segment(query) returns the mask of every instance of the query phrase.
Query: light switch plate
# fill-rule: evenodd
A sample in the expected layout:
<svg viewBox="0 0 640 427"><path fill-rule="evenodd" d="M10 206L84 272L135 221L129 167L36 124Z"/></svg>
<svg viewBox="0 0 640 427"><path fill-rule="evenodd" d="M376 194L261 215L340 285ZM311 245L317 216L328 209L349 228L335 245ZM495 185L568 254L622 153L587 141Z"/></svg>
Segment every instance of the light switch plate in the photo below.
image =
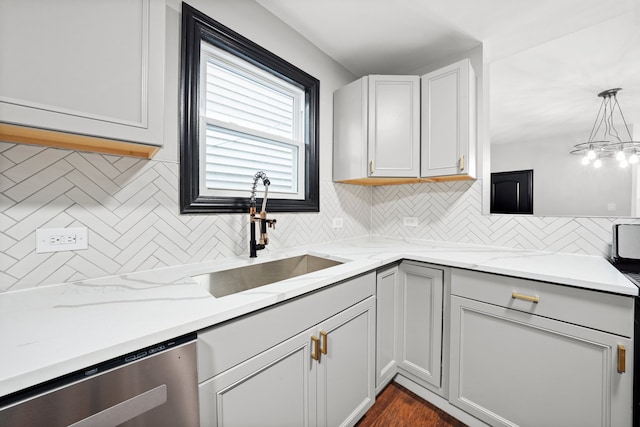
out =
<svg viewBox="0 0 640 427"><path fill-rule="evenodd" d="M403 217L403 225L406 227L417 227L418 225L418 218L416 217Z"/></svg>
<svg viewBox="0 0 640 427"><path fill-rule="evenodd" d="M78 227L74 228L58 228L36 229L36 253L42 253L75 250L82 250L88 248L88 231L86 227Z"/></svg>

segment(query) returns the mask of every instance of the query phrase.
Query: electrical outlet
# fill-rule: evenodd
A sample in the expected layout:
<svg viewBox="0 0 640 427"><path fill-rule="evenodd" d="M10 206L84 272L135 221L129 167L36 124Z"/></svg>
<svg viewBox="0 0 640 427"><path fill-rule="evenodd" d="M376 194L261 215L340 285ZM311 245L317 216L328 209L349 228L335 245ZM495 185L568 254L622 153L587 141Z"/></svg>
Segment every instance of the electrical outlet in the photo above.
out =
<svg viewBox="0 0 640 427"><path fill-rule="evenodd" d="M343 218L333 218L332 224L332 228L343 228L344 224Z"/></svg>
<svg viewBox="0 0 640 427"><path fill-rule="evenodd" d="M36 229L36 252L41 253L88 249L88 231L86 227L78 227L76 228L62 228Z"/></svg>
<svg viewBox="0 0 640 427"><path fill-rule="evenodd" d="M418 218L416 217L403 217L403 225L406 227L417 227L418 225Z"/></svg>

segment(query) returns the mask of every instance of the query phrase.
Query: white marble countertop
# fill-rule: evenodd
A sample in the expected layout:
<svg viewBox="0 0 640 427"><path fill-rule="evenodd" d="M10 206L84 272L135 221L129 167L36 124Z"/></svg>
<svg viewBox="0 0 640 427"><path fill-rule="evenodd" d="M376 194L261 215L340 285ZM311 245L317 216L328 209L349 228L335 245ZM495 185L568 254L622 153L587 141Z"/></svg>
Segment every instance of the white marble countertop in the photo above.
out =
<svg viewBox="0 0 640 427"><path fill-rule="evenodd" d="M259 253L258 258L239 257L36 288L0 294L0 397L57 377L148 346L192 332L323 287L402 259L408 259L448 266L531 279L626 295L637 295L639 290L602 257L424 241L397 240L371 237L314 245L302 248ZM340 265L221 298L215 298L189 277L200 274L309 253L342 261Z"/></svg>

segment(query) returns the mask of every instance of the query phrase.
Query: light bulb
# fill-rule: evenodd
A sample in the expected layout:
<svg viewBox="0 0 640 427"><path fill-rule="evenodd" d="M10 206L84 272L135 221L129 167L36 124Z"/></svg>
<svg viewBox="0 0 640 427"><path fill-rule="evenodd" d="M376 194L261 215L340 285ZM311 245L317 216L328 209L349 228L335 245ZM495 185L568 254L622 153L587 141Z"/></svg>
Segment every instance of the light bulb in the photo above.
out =
<svg viewBox="0 0 640 427"><path fill-rule="evenodd" d="M601 159L597 158L599 159L597 159L593 162L593 166L596 168L600 168L602 166L602 162Z"/></svg>
<svg viewBox="0 0 640 427"><path fill-rule="evenodd" d="M628 165L628 163L626 159L622 159L624 160L621 160L619 164L620 168L626 168Z"/></svg>
<svg viewBox="0 0 640 427"><path fill-rule="evenodd" d="M594 150L592 149L590 149L587 153L586 155L589 160L594 160L596 158L596 154Z"/></svg>
<svg viewBox="0 0 640 427"><path fill-rule="evenodd" d="M582 165L588 165L590 162L589 158L586 155L582 157L581 161Z"/></svg>
<svg viewBox="0 0 640 427"><path fill-rule="evenodd" d="M621 150L618 150L615 155L616 160L620 161L621 162L626 159L625 153Z"/></svg>
<svg viewBox="0 0 640 427"><path fill-rule="evenodd" d="M628 162L631 164L637 164L639 159L637 154L636 153L632 153L634 154L631 154L628 160Z"/></svg>

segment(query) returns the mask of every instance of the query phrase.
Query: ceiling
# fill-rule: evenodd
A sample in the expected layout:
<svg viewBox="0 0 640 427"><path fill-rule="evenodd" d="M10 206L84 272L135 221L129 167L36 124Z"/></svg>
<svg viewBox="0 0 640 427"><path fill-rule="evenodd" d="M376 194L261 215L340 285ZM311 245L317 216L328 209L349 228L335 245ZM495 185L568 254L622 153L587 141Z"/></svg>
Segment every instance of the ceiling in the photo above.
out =
<svg viewBox="0 0 640 427"><path fill-rule="evenodd" d="M537 139L539 129L567 134L581 133L583 139L587 138L599 107L598 92L613 87L623 87L618 97L628 122L640 123L640 0L326 0L255 0L357 76L372 74L411 74L430 64L482 45L486 62L490 63L491 89L491 142L513 142L522 139L523 133ZM566 127L561 130L554 129L559 125Z"/></svg>

